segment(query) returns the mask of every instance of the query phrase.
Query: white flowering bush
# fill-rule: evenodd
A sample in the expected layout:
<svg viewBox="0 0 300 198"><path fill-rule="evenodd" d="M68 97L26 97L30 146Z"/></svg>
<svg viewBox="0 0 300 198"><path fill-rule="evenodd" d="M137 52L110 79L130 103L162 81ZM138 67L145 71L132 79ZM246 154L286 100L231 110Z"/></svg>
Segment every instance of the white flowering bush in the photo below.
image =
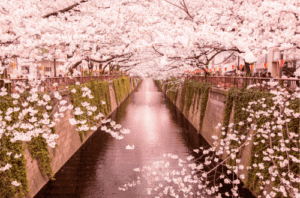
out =
<svg viewBox="0 0 300 198"><path fill-rule="evenodd" d="M77 126L77 130L82 140L84 139L84 134L90 131L94 131L98 128L97 125L101 119L103 119L110 111L110 103L109 84L108 82L91 80L90 82L80 85L79 83L73 86L69 86L71 93L72 97L71 101L73 106L75 118L70 119L70 123Z"/></svg>
<svg viewBox="0 0 300 198"><path fill-rule="evenodd" d="M26 146L29 150L32 157L37 160L42 173L45 177L52 178L53 174L51 164L51 159L49 155L48 146L55 149L58 136L55 132L54 128L59 118L64 116L64 113L67 109L66 102L62 98L59 92L47 93L49 92L40 92L45 88L40 86L41 81L29 81L28 85L22 82L16 82L15 93L9 94L6 88L2 87L0 94L0 157L0 174L1 180L0 191L4 193L4 197L19 194L20 197L25 196L28 192L28 188L26 176L26 161L24 155L24 150ZM53 99L57 103L53 106Z"/></svg>
<svg viewBox="0 0 300 198"><path fill-rule="evenodd" d="M105 118L111 110L110 102L109 83L105 81L96 81L92 80L87 83L74 85L69 87L71 91L72 95L72 101L74 112L75 117L69 120L72 125L76 125L77 129L82 140L84 139L84 135L88 132L97 130L98 123L101 121L101 124L103 124L100 129L105 132L110 134L113 137L121 141L124 137L124 134L128 134L131 132L127 129L121 128L121 125L110 119L105 119ZM124 147L130 150L134 149L134 145ZM120 85L122 89L123 84L120 84ZM119 79L123 81L123 78Z"/></svg>

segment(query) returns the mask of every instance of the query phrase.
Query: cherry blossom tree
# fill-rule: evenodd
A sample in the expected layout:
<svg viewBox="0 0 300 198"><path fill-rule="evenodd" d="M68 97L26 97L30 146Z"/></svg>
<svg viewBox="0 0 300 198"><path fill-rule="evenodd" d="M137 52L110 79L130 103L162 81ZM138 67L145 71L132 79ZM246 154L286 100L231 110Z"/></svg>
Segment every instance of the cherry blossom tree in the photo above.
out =
<svg viewBox="0 0 300 198"><path fill-rule="evenodd" d="M58 57L67 61L61 69L73 74L73 69L80 65L87 68L91 63L101 63L103 68L113 65L119 65L123 71L129 71L134 75L146 76L151 75L158 75L165 77L177 74L188 68L206 68L208 64L218 53L228 53L228 58L235 54L239 54L248 64L256 61L257 54L266 53L270 47L278 47L279 49L300 48L300 6L298 0L252 0L248 1L240 0L214 0L210 1L178 0L174 1L162 0L143 1L139 0L115 0L111 1L85 0L59 0L55 1L39 0L18 1L14 0L2 0L0 4L0 72L11 63L15 57L29 60L34 67L43 59L52 59ZM9 96L14 108L5 110L2 125L2 136L7 133L13 141L28 141L33 137L40 133L50 146L54 147L57 136L50 131L65 111L72 108L59 101L58 106L53 109L43 109L42 106L49 102L49 94L39 95L38 91L42 90L41 81L31 81L30 96L23 96L28 85L18 84L17 93L9 95L6 89L2 88L0 95L4 97ZM286 151L286 146L282 146L288 161L273 153L275 147L271 142L266 151L274 158L267 162L273 164L268 172L281 181L280 186L272 191L295 197L299 194L294 186L299 180L299 175L291 172L290 163L298 163L296 156ZM274 121L283 122L278 115L286 121L285 115L292 115L296 118L298 114L289 113L288 105L284 105L288 96L279 91L273 92L279 102L273 105L280 110ZM295 133L290 133L285 137L277 137L282 141L294 141L297 137ZM274 131L263 125L262 130L267 130L266 139L272 141ZM275 169L287 168L284 176L278 175ZM39 52L42 48L51 51L47 56L41 56ZM207 181L205 176L212 172L202 171L202 178L198 181ZM42 120L36 120L35 113L41 113L45 115ZM12 113L20 119L16 122L10 123ZM10 164L1 164L2 172L9 169ZM55 99L62 100L59 92L53 92ZM232 195L235 196L235 186L238 181L234 179ZM29 126L30 130L23 134L16 129L26 130ZM243 136L235 137L233 135L228 137L232 141ZM113 136L120 138L121 133L112 133ZM18 186L18 181L11 181L12 185ZM292 97L298 97L299 92L295 92ZM227 167L234 172L237 167ZM225 163L221 162L215 166L218 167ZM205 183L201 183L201 187L207 187ZM88 104L85 108L94 109ZM54 122L48 120L53 116ZM293 145L294 150L300 149ZM112 122L112 127L118 127ZM71 123L78 123L73 119ZM213 161L213 157L206 160ZM13 125L7 128L8 123ZM129 145L128 149L135 148ZM255 105L264 105L260 103Z"/></svg>

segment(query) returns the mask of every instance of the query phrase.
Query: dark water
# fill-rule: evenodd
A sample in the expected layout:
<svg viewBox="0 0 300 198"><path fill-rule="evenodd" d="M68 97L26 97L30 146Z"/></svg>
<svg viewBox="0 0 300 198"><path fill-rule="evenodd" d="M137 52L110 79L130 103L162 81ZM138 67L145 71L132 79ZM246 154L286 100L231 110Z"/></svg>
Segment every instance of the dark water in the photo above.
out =
<svg viewBox="0 0 300 198"><path fill-rule="evenodd" d="M71 197L92 198L121 198L154 197L158 195L163 192L165 186L174 185L174 189L178 189L175 185L162 180L160 176L156 182L155 177L174 170L179 171L183 168L178 166L178 161L162 156L169 153L176 154L179 158L184 160L193 153L193 149L207 144L205 140L199 135L193 127L176 109L165 97L159 90L151 79L146 79L142 83L120 106L112 115L112 119L121 124L123 128L130 129L131 133L125 136L124 140L117 140L113 138L108 134L99 130L89 139L61 169L55 176L56 181L50 181L36 196L36 198L47 197L62 197L67 198ZM155 168L154 162L166 163L170 160L170 166L161 168ZM134 150L125 150L127 144L135 146ZM141 183L132 187L127 186L136 183L139 176ZM136 172L132 169L141 167L142 172ZM147 188L152 190L151 195L147 194ZM126 188L126 191L119 190L119 187ZM172 197L169 195L164 195L160 194L164 197ZM187 170L186 176L190 173ZM158 187L159 184L164 187Z"/></svg>

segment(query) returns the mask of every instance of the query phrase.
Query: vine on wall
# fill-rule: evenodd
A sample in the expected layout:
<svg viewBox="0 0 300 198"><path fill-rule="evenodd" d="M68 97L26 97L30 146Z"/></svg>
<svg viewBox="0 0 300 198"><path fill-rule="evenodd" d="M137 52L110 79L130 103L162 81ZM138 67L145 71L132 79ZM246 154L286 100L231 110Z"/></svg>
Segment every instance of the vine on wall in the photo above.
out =
<svg viewBox="0 0 300 198"><path fill-rule="evenodd" d="M224 113L223 120L223 127L225 128L224 131L225 133L222 134L222 138L225 138L227 134L228 130L228 126L230 121L230 118L233 106L234 101L234 97L236 96L235 88L233 88L235 87L231 88L227 91L226 96L226 100Z"/></svg>
<svg viewBox="0 0 300 198"><path fill-rule="evenodd" d="M31 142L27 143L29 151L31 154L32 158L37 160L39 168L43 176L49 179L53 179L54 174L52 169L50 153L48 149L48 146L44 138L43 138L39 135L38 137L34 137Z"/></svg>
<svg viewBox="0 0 300 198"><path fill-rule="evenodd" d="M54 174L52 169L50 153L45 139L41 135L32 138L32 141L28 142L27 145L28 149L31 154L32 158L37 160L39 168L43 176L49 179L53 179ZM47 112L51 116L51 111L53 108L53 104L51 100L48 102L47 106L51 106L51 109L43 109L43 111L39 111L37 114L37 119L40 120L43 118L43 113ZM51 133L55 135L55 127L54 127L52 128L51 129ZM49 116L49 120L53 123L53 117ZM42 98L42 95L40 95L40 98Z"/></svg>
<svg viewBox="0 0 300 198"><path fill-rule="evenodd" d="M185 89L183 93L184 93L183 97L182 98L184 99L182 100L185 108L185 113L188 117L189 112L193 99L195 92L196 84L198 83L189 80L185 80L187 81L184 81L183 89Z"/></svg>
<svg viewBox="0 0 300 198"><path fill-rule="evenodd" d="M171 100L176 102L178 94L178 90L179 86L178 80L174 78L172 78L168 80L165 84L166 95L171 99ZM162 88L162 83L161 81L157 81L158 86L161 88Z"/></svg>
<svg viewBox="0 0 300 198"><path fill-rule="evenodd" d="M38 134L34 136L31 140L24 144L19 140L12 142L9 133L4 133L6 134L1 134L0 143L0 167L10 164L11 168L5 171L0 173L0 197L28 197L29 191L27 176L25 153L25 148L27 147L33 159L37 160L39 168L42 174L49 179L53 179L53 172L51 164L51 159L46 140L42 136L42 134ZM21 96L17 101L11 97L11 95L1 97L0 110L2 112L7 112L9 108L14 109L20 108L16 105L24 102L22 98L26 98L32 95L28 92L23 92ZM50 100L45 106L51 106L51 109L47 109L43 106L39 105L37 101L35 102L29 102L25 108L29 107L36 110L36 114L34 115L41 128L44 125L40 122L44 119L44 113L51 113L52 105ZM7 128L17 124L20 116L19 112L15 111L10 114L11 118L11 121L6 122ZM18 186L11 186L12 181L17 181L21 184ZM26 114L23 119L29 121L32 115ZM26 132L24 128L19 127L17 130L19 133ZM38 97L41 101L44 93L40 93ZM55 134L54 126L51 130L52 134ZM49 120L52 121L52 117L49 117Z"/></svg>
<svg viewBox="0 0 300 198"><path fill-rule="evenodd" d="M269 169L272 165L272 163L264 163L264 169L259 168L259 166L251 169L248 171L248 175L246 183L247 187L258 194L262 193L260 188L256 188L258 184L263 186L266 184L261 180L262 176L265 180L270 180L270 184L278 189L282 183L278 177L274 180L270 177ZM266 154L261 151L268 146L269 146L270 142L266 141L263 135L256 135L253 140L255 142L259 142L259 144L253 144L251 151L251 160L250 165L253 167L254 164L258 165L263 161ZM294 156L298 159L300 159L300 155L299 151L289 149L288 154L283 152L279 149L280 150L275 150L274 155L280 156L284 159L289 159L289 174L296 174L300 172L300 168L298 164L293 162L293 160L287 156ZM290 117L291 121L287 123L283 124L283 133L282 135L284 139L289 139L289 131L300 135L300 122L299 118ZM288 101L290 102L289 109L291 109L298 113L300 112L300 99ZM264 118L257 121L257 125L260 127L266 123L274 119L274 116L270 116L269 119ZM295 147L296 144L299 149L300 142L297 143L290 141L289 142L284 142L286 148L291 148ZM282 146L282 142L278 139L274 139L271 146L279 148ZM278 173L285 179L288 180L290 176L284 175L287 170L283 169L277 169ZM266 100L267 107L265 107L269 109L273 106L273 102L270 98ZM275 197L286 197L282 193L278 193ZM298 182L297 188L300 189L300 185ZM279 108L274 109L279 111ZM259 107L262 109L263 107ZM277 161L277 159L274 160Z"/></svg>
<svg viewBox="0 0 300 198"><path fill-rule="evenodd" d="M264 86L271 86L271 91L267 92L251 89L249 88L261 85L253 85L243 89L231 88L227 93L227 98L223 121L222 134L223 137L219 140L218 136L213 135L214 142L213 151L219 146L215 156L212 156L206 159L204 165L210 164L213 160L217 162L214 168L202 174L202 180L205 182L209 174L218 178L219 168L226 166L227 170L222 177L225 183L232 185L231 192L226 192L225 196L237 196L237 184L240 184L240 180L235 175L229 176L225 175L235 173L242 179L246 179L244 185L259 197L298 197L300 188L299 177L300 168L299 164L300 154L299 150L300 146L299 138L300 136L300 101L299 88L292 92L286 87L279 87L276 82L269 82L268 84L264 83ZM190 81L185 81L182 86L182 99L179 101L182 108L188 110L197 88L193 87ZM197 101L201 97L201 107L203 99L208 98L208 90L206 89L200 89ZM243 153L247 144L251 147L248 164L246 166L240 161L248 157L248 153ZM230 115L233 110L233 123L230 123ZM202 109L207 105L204 101ZM241 170L247 170L245 175ZM203 90L207 90L205 96ZM196 148L196 152L200 152ZM197 86L204 86L200 84Z"/></svg>
<svg viewBox="0 0 300 198"><path fill-rule="evenodd" d="M188 90L187 91L187 86L188 82L187 84L186 79L182 84L181 92L180 105L180 106L182 113L185 105L186 99L186 93Z"/></svg>
<svg viewBox="0 0 300 198"><path fill-rule="evenodd" d="M251 123L246 120L249 116L250 112L245 112L244 109L246 109L251 101L257 101L262 98L263 98L267 99L269 106L269 108L272 104L272 96L270 93L257 90L249 89L244 89L232 88L231 93L231 97L228 97L234 99L230 102L236 101L234 107L233 112L234 110L233 120L234 118L234 123L237 123L234 128L237 132L238 130L238 135L242 135L242 134L246 135L249 131ZM231 146L237 146L241 143L239 143L235 141L231 141ZM262 121L263 120L259 120L258 125L259 127ZM232 160L232 165L235 165L234 162L236 160ZM239 124L237 124L241 122L245 123L243 125ZM239 152L238 154L239 158L242 152Z"/></svg>
<svg viewBox="0 0 300 198"><path fill-rule="evenodd" d="M30 197L30 191L28 183L26 165L25 150L27 147L32 157L37 160L39 168L44 177L49 179L53 179L53 170L51 164L51 159L48 147L57 148L55 141L59 136L55 133L55 123L60 121L59 117L64 117L63 112L74 107L76 120L69 121L77 124L77 129L82 139L84 138L84 134L91 129L97 129L95 120L98 120L108 114L111 110L109 87L109 82L91 80L91 81L82 85L74 85L69 87L72 94L71 101L74 105L68 105L66 100L62 100L62 95L58 92L53 92L53 98L46 92L39 93L36 89L25 89L25 85L20 84L18 90L21 93L15 94L7 94L6 89L1 89L0 118L1 123L0 138L0 197ZM123 95L130 91L130 83L128 78L122 78L118 84L125 85L124 93L119 93L119 95ZM76 115L77 111L76 107L82 107L86 106L80 114ZM134 80L136 86L139 80ZM86 123L89 127L83 127ZM119 125L114 126L119 128ZM88 103L92 105L85 105Z"/></svg>
<svg viewBox="0 0 300 198"><path fill-rule="evenodd" d="M204 83L192 80L186 80L183 85L182 90L182 97L181 104L185 107L186 111L185 113L188 115L189 110L192 103L193 97L194 99L194 95L196 92L198 96L197 99L197 110L199 107L200 104L200 115L199 128L199 132L201 131L203 123L204 115L205 117L205 112L208 100L209 92L211 85L209 82ZM200 102L201 100L201 104Z"/></svg>
<svg viewBox="0 0 300 198"><path fill-rule="evenodd" d="M124 77L123 75L123 77L116 79L113 80L113 85L115 93L116 100L118 104L119 104L124 97L129 94L130 94L130 81L129 77Z"/></svg>
<svg viewBox="0 0 300 198"><path fill-rule="evenodd" d="M211 89L211 84L207 82L205 83L203 83L199 84L198 93L199 95L203 95L201 97L201 102L200 117L199 128L199 132L200 132L202 128L203 122L204 117L207 105L209 93L210 87Z"/></svg>
<svg viewBox="0 0 300 198"><path fill-rule="evenodd" d="M82 113L77 115L75 114L75 119L80 121L77 124L77 130L82 140L84 140L84 135L89 132L91 127L95 126L97 123L95 117L103 117L109 114L111 110L111 102L109 90L109 82L103 81L99 81L92 80L88 82L80 85L72 85L68 87L71 91L71 101L73 106L75 110L82 111ZM97 107L91 110L84 108L88 102L90 106Z"/></svg>
<svg viewBox="0 0 300 198"><path fill-rule="evenodd" d="M29 193L29 190L27 177L26 160L24 155L25 153L25 146L20 142L11 143L9 136L3 135L0 142L1 143L0 148L0 152L1 166L6 166L4 165L10 164L12 167L5 171L0 173L0 197L27 197ZM17 181L21 184L18 186L11 186L12 181ZM16 154L21 154L21 156L16 158L15 157ZM11 155L7 155L8 152Z"/></svg>
<svg viewBox="0 0 300 198"><path fill-rule="evenodd" d="M159 90L162 90L163 80L154 80L155 84L161 89Z"/></svg>
<svg viewBox="0 0 300 198"><path fill-rule="evenodd" d="M12 143L8 134L0 133L0 167L11 166L8 170L0 172L0 197L12 197L16 196L25 197L29 191L27 178L26 161L24 154L25 149L21 142L16 142ZM6 112L9 107L14 108L13 99L10 95L1 97L0 110L2 112ZM11 185L11 181L17 181L21 183L20 187L16 187ZM13 123L13 119L16 119L13 113L12 120L7 124ZM21 157L15 157L15 154L21 154Z"/></svg>
<svg viewBox="0 0 300 198"><path fill-rule="evenodd" d="M198 81L192 80L185 80L182 84L182 90L180 104L182 110L185 109L185 114L187 115L189 114L189 110L192 104L195 94L197 94L197 108L198 110L200 104L200 113L199 130L200 133L202 126L208 100L209 92L211 85L211 84L207 82L203 83ZM178 88L177 86L174 90L174 86L176 79L171 79L165 84L166 88L166 92L168 97L175 103L177 99L178 92ZM159 86L159 81L157 83Z"/></svg>
<svg viewBox="0 0 300 198"><path fill-rule="evenodd" d="M270 112L279 111L278 107L274 108L274 100L271 98L275 97L271 93L252 89L243 89L231 88L227 93L226 105L224 114L223 125L224 129L222 134L224 139L228 134L226 126L229 125L230 116L232 109L234 112L234 132L240 136L243 135L247 137L252 123L247 121L251 113L258 112L261 110L269 110ZM253 137L253 142L259 142L259 144L253 144L251 148L250 162L249 166L253 167L247 171L248 176L245 183L246 187L258 195L262 195L262 189L257 187L266 185L261 179L270 180L270 185L277 187L282 183L277 179L272 181L269 173L269 169L273 163L264 163L264 169L257 165L265 161L263 158L267 155L261 153L265 148L269 146L270 142L266 141L263 135L258 134ZM300 131L299 119L293 117L287 125L286 129L283 125L284 130L283 137L288 139L287 129L290 131L295 132L299 135ZM269 117L258 117L255 121L257 128L262 128L268 122L270 122L275 118L271 113ZM296 112L300 112L300 99L289 101L289 108ZM300 169L298 165L290 161L293 166L289 168L294 173L298 173ZM242 142L230 141L230 146L234 149L244 142ZM273 141L273 146L280 148L281 141ZM251 104L256 104L251 107L254 111L252 112L244 112ZM289 151L289 154L300 157L299 152L293 151ZM294 143L290 142L289 143L285 143L287 148L292 148ZM230 160L229 163L232 167L236 165L235 160ZM240 158L243 150L239 150L236 157ZM279 151L274 153L280 155L284 158L287 158ZM283 197L282 193L278 193L275 197ZM280 175L283 174L283 170L279 169L278 171ZM233 109L233 103L235 104Z"/></svg>

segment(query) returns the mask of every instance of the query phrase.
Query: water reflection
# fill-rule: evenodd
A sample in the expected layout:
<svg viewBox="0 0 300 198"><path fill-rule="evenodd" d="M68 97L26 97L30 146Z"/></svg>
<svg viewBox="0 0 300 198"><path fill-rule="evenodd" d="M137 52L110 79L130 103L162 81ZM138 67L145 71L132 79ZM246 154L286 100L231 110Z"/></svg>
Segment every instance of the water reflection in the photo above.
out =
<svg viewBox="0 0 300 198"><path fill-rule="evenodd" d="M189 122L176 109L157 88L151 79L145 79L135 92L130 95L112 115L112 119L121 124L123 128L130 129L131 133L125 136L123 140L117 140L111 137L106 133L99 131L94 134L75 154L62 168L55 176L56 180L48 183L38 194L35 198L48 197L52 197L113 198L119 198L153 197L163 191L161 187L156 193L154 183L156 182L149 182L147 174L143 177L143 173L132 171L138 167L145 168L152 167L154 162L169 161L162 155L170 153L178 155L178 158L185 160L191 154L195 155L193 149L207 144L205 140L200 136ZM155 168L150 170L151 173L162 174L169 172L182 170L177 163L171 163L169 167L155 170ZM128 189L120 192L119 188L133 181L137 181L140 177L141 184ZM175 184L171 184L166 181L160 182L164 186L171 185L174 189L178 188ZM127 144L136 146L134 150L125 150ZM147 190L151 188L153 190L150 197ZM191 174L187 171L186 175Z"/></svg>

